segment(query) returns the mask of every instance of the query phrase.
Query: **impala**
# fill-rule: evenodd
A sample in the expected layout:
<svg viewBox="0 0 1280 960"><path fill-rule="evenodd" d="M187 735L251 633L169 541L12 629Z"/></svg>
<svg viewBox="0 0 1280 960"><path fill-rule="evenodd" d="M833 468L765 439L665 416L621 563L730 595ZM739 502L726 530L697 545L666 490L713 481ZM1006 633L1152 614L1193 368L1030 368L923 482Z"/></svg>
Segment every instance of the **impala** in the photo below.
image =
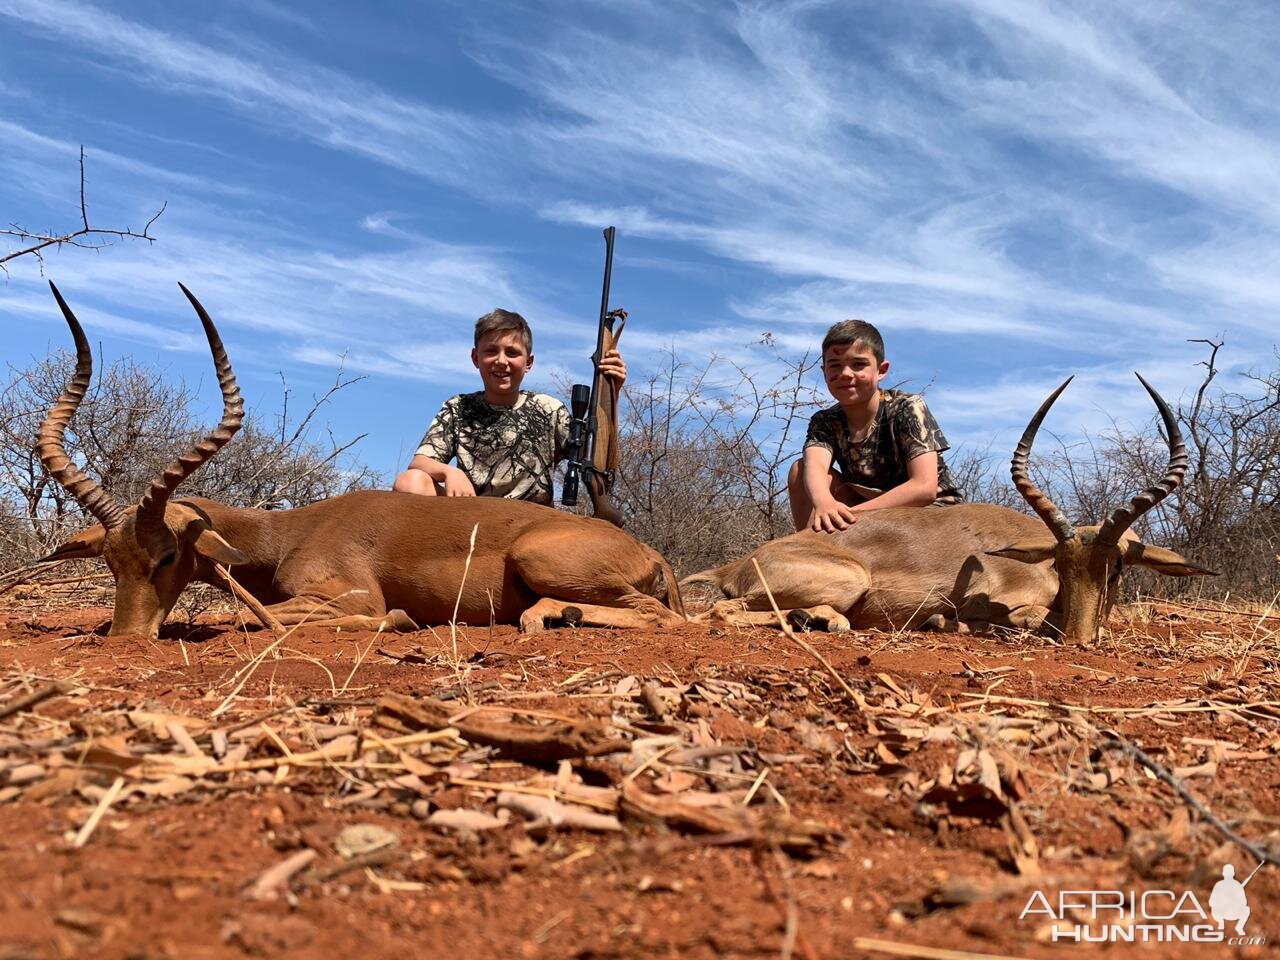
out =
<svg viewBox="0 0 1280 960"><path fill-rule="evenodd" d="M110 633L155 635L183 589L194 580L234 589L273 627L306 622L333 626L406 629L452 621L518 623L527 633L542 629L549 619L603 626L644 626L685 622L673 570L658 553L606 522L526 502L489 498L430 498L388 491L360 491L283 512L238 508L203 498L170 500L175 489L231 439L243 420L243 404L230 362L211 318L185 286L181 287L205 328L225 406L219 426L155 478L137 505L124 508L69 460L62 438L91 380L93 359L83 329L55 286L52 291L75 339L77 360L74 376L41 425L36 449L47 470L99 522L50 553L48 560L102 556L117 586ZM232 568L234 585L222 570Z"/></svg>
<svg viewBox="0 0 1280 960"><path fill-rule="evenodd" d="M1177 487L1187 468L1187 454L1174 413L1156 391L1139 375L1162 416L1170 454L1164 478L1113 512L1101 525L1075 527L1028 477L1027 462L1034 437L1050 407L1070 382L1069 378L1046 399L1029 423L1012 458L1012 480L1039 519L993 504L965 504L935 508L892 508L861 513L857 522L836 533L801 532L766 543L745 558L688 577L680 583L685 597L697 594L712 606L694 619L743 625L775 623L767 593L754 566L758 564L779 607L792 613L793 622L826 624L830 629L936 627L955 629L997 626L1035 630L1046 627L1075 642L1094 640L1113 605L1123 568L1141 565L1171 576L1212 575L1171 550L1143 543L1130 529L1134 521Z"/></svg>

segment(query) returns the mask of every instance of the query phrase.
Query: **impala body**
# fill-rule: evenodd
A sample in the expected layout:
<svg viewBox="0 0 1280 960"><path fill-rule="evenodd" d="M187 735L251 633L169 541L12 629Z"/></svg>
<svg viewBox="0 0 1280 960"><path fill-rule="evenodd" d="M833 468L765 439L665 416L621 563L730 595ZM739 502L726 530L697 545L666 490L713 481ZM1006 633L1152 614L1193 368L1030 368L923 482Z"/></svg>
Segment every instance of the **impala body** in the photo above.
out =
<svg viewBox="0 0 1280 960"><path fill-rule="evenodd" d="M758 563L780 609L798 611L801 622L817 619L836 629L855 627L897 629L926 625L955 629L994 626L1036 630L1045 627L1081 643L1096 637L1111 608L1124 566L1145 566L1174 577L1211 574L1168 549L1146 545L1128 529L1133 521L1176 487L1187 467L1186 451L1173 412L1145 380L1141 380L1160 410L1171 454L1165 477L1118 509L1101 525L1075 528L1029 479L1026 462L1038 426L1069 380L1044 402L1029 424L1015 452L1011 469L1014 484L1040 519L990 504L967 504L935 508L899 508L865 512L846 530L828 534L805 531L766 543L745 558L684 579L681 592L711 605L695 618L744 625L773 623L771 604L754 566Z"/></svg>
<svg viewBox="0 0 1280 960"><path fill-rule="evenodd" d="M642 626L685 621L672 569L658 553L606 522L531 503L491 498L437 499L387 491L355 492L292 510L275 511L235 508L204 498L170 500L174 489L229 441L243 419L243 407L231 368L211 318L183 287L205 327L225 402L220 426L158 476L138 505L123 509L68 459L61 438L91 379L91 356L82 329L55 287L53 291L77 343L77 368L73 379L41 427L38 451L48 471L100 521L68 541L46 559L102 556L117 582L111 634L138 633L154 636L183 589L194 579L228 589L230 583L218 567L227 567L269 627L308 622L339 626L412 628L456 620L468 623L518 623L527 631L540 630L548 619L567 618L587 625Z"/></svg>
<svg viewBox="0 0 1280 960"><path fill-rule="evenodd" d="M762 623L777 622L751 560L758 562L776 602L782 610L803 609L846 630L849 626L892 630L918 626L939 616L951 620L1037 628L1046 620L1058 581L1049 561L1031 565L985 554L995 543L1004 544L1034 537L1043 530L1037 519L1003 507L985 504L962 504L936 508L893 508L865 512L847 529L833 533L802 531L765 544L746 557L684 579L680 586L686 602L718 603L709 619ZM756 617L734 616L745 611L760 611Z"/></svg>

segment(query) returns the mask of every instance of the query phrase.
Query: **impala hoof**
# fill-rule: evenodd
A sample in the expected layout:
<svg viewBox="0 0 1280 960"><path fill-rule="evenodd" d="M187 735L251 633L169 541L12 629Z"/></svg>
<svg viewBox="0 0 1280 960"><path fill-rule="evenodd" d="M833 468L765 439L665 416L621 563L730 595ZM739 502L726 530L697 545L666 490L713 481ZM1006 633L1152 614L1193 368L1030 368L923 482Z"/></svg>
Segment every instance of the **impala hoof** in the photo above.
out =
<svg viewBox="0 0 1280 960"><path fill-rule="evenodd" d="M388 612L383 621L384 627L398 632L416 632L421 628L401 609L395 609Z"/></svg>
<svg viewBox="0 0 1280 960"><path fill-rule="evenodd" d="M817 618L804 609L793 609L787 615L787 621L793 629L807 631L817 629L822 629L825 625Z"/></svg>
<svg viewBox="0 0 1280 960"><path fill-rule="evenodd" d="M815 613L810 610L802 608L797 608L790 611L787 615L787 621L793 629L812 632L817 631L824 631L832 633L842 633L850 631L850 623L843 615Z"/></svg>
<svg viewBox="0 0 1280 960"><path fill-rule="evenodd" d="M565 606L557 615L549 615L542 618L542 627L547 629L574 628L581 626L585 617L584 612L576 606Z"/></svg>

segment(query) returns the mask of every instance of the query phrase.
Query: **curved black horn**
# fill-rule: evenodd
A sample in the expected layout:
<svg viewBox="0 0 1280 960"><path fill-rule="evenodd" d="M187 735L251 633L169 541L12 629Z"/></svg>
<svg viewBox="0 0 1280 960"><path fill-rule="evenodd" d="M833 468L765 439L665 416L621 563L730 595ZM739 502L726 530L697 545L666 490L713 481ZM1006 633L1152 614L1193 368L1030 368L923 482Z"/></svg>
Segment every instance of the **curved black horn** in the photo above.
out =
<svg viewBox="0 0 1280 960"><path fill-rule="evenodd" d="M1189 458L1175 415L1169 406L1153 387L1139 374L1135 372L1137 377L1154 401L1164 423L1170 454L1164 478L1133 497L1129 505L1117 508L1100 528L1095 541L1114 545L1135 520L1165 498L1180 484L1188 466Z"/></svg>
<svg viewBox="0 0 1280 960"><path fill-rule="evenodd" d="M76 367L72 378L39 427L35 450L49 474L108 530L124 523L124 511L99 484L89 478L74 465L65 451L64 433L85 395L92 378L92 353L82 327L54 284L50 280L49 285L70 329L76 346Z"/></svg>
<svg viewBox="0 0 1280 960"><path fill-rule="evenodd" d="M215 325L206 310L188 289L180 283L180 287L194 308L203 325L213 358L224 401L223 417L216 428L189 451L180 456L155 478L140 502L137 516L139 524L152 525L162 522L166 503L175 489L229 441L242 424L244 413L244 404L230 363Z"/></svg>
<svg viewBox="0 0 1280 960"><path fill-rule="evenodd" d="M1075 528L1049 497L1037 488L1028 475L1027 464L1029 453L1036 434L1049 409L1072 380L1074 375L1065 381L1044 401L1027 426L1011 460L1011 476L1015 487L1036 513L1046 524L1059 543L1075 537Z"/></svg>

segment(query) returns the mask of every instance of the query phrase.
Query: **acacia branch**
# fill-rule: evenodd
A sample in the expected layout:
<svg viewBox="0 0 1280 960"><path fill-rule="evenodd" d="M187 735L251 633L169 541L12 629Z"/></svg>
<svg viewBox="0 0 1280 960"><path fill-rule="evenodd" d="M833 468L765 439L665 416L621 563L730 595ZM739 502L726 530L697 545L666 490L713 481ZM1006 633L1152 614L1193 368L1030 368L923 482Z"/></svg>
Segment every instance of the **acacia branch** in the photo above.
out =
<svg viewBox="0 0 1280 960"><path fill-rule="evenodd" d="M28 245L0 256L0 271L8 274L7 262L25 255L33 255L40 262L42 275L44 262L43 251L51 247L60 248L65 245L87 249L96 250L112 245L112 240L85 240L84 237L105 237L138 239L153 243L157 239L150 234L150 229L167 208L167 200L147 222L140 233L129 228L118 229L91 227L87 213L84 148L81 144L79 157L80 179L80 213L82 226L74 231L61 234L33 232L11 221L9 228L0 228L0 234L15 238Z"/></svg>

